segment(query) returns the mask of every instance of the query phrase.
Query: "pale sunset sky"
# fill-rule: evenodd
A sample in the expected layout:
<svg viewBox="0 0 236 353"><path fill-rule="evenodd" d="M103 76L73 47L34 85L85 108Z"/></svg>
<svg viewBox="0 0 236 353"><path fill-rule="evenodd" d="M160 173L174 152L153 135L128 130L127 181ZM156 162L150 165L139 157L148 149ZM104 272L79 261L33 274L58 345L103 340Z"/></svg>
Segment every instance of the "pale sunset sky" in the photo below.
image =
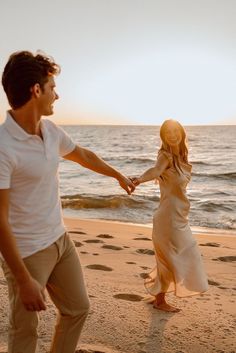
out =
<svg viewBox="0 0 236 353"><path fill-rule="evenodd" d="M1 45L0 66L1 74L11 52L21 50L42 51L53 57L63 70L56 80L57 90L60 98L54 105L54 121L59 124L139 124L159 125L167 118L171 117L178 120L184 125L213 124L236 124L236 0L56 0L41 0L37 1L27 0L2 0L0 6L0 41ZM0 123L4 120L8 104L1 85L0 90Z"/></svg>

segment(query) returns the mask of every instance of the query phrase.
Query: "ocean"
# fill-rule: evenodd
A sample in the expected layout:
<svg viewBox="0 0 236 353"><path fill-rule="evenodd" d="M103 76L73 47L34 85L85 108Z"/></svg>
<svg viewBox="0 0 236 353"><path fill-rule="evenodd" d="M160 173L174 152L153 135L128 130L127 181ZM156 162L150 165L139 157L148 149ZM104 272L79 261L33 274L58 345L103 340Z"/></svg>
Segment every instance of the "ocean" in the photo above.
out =
<svg viewBox="0 0 236 353"><path fill-rule="evenodd" d="M236 125L234 126L189 126L185 127L188 136L189 160L193 167L192 172L192 178L187 190L187 194L191 204L189 220L191 226L236 230ZM152 181L139 185L131 196L127 195L114 179L100 175L84 168L77 164L61 159L59 168L60 182L60 189L64 216L109 220L145 224L151 224L153 214L159 203L160 194L158 184ZM157 152L160 145L159 126L63 126L64 130L71 136L76 143L93 151L110 164L128 176L138 176L155 163Z"/></svg>

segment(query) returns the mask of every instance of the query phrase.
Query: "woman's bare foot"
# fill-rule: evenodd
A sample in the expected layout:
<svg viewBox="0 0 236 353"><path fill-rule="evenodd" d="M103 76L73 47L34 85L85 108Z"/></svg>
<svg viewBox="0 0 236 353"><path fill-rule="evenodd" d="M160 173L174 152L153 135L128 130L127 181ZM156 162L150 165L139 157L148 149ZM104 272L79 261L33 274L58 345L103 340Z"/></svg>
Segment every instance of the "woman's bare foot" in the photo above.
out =
<svg viewBox="0 0 236 353"><path fill-rule="evenodd" d="M153 305L153 308L157 308L156 309L168 312L178 312L182 311L180 309L170 305L165 302L158 303L155 301Z"/></svg>

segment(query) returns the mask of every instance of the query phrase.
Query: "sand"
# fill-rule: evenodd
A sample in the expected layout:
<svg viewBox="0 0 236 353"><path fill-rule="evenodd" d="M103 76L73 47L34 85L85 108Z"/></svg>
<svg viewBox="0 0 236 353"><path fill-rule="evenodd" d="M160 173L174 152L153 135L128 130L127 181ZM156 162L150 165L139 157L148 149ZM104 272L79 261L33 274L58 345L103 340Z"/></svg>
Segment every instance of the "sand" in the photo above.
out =
<svg viewBox="0 0 236 353"><path fill-rule="evenodd" d="M202 295L185 298L177 298L172 294L168 294L169 302L179 307L182 311L178 313L166 313L155 309L143 300L147 295L142 280L155 264L151 236L151 227L105 221L70 219L65 219L67 227L75 244L80 257L91 303L91 310L78 344L77 353L231 353L236 353L236 264L236 234L224 231L215 230L211 231L198 228L193 229L202 254L204 263L209 280L209 291ZM39 353L48 352L56 313L55 308L47 297L47 311L40 314L41 320L39 328ZM7 334L8 306L6 281L0 271L0 353L7 352Z"/></svg>

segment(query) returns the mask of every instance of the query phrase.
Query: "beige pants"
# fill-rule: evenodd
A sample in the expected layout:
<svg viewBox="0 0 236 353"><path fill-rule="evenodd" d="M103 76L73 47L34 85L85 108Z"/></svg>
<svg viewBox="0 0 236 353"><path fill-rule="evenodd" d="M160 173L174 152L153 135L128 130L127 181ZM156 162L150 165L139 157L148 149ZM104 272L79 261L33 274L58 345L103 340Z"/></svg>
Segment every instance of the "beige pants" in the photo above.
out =
<svg viewBox="0 0 236 353"><path fill-rule="evenodd" d="M46 287L51 298L58 310L58 316L50 352L53 353L75 353L76 347L81 331L89 310L89 302L84 282L82 270L76 250L73 243L70 239L68 234L65 234L53 244L47 248L23 259L26 265L33 278L35 278L42 286ZM37 339L38 313L29 311L25 309L19 297L16 282L11 272L4 261L3 270L8 283L10 307L10 316L8 349L8 353L34 353L37 345Z"/></svg>

